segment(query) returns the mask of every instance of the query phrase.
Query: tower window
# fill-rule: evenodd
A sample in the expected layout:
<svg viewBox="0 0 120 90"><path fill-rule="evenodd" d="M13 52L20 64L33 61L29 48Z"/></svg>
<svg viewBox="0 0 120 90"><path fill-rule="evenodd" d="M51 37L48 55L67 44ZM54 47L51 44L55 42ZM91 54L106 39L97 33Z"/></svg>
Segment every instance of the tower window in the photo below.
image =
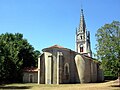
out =
<svg viewBox="0 0 120 90"><path fill-rule="evenodd" d="M82 36L80 36L81 38L82 40Z"/></svg>
<svg viewBox="0 0 120 90"><path fill-rule="evenodd" d="M83 47L80 47L80 52L83 52Z"/></svg>
<svg viewBox="0 0 120 90"><path fill-rule="evenodd" d="M80 48L80 52L81 52L85 51L83 49L83 45L81 43Z"/></svg>

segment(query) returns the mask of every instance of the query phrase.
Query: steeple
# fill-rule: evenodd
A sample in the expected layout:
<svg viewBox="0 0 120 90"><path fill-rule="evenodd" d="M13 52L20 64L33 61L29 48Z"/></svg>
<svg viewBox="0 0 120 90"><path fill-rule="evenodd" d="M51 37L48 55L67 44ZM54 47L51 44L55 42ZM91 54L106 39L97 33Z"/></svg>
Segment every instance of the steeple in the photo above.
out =
<svg viewBox="0 0 120 90"><path fill-rule="evenodd" d="M86 26L83 12L83 9L81 9L80 22L78 29L76 31L76 52L87 55L91 57L92 57L92 54L90 42L90 32L86 30Z"/></svg>
<svg viewBox="0 0 120 90"><path fill-rule="evenodd" d="M79 32L85 32L86 30L85 31L86 27L86 26L84 18L83 9L81 9L80 21L79 28Z"/></svg>
<svg viewBox="0 0 120 90"><path fill-rule="evenodd" d="M91 45L90 38L90 31L87 31L87 50L88 56L91 56L92 57Z"/></svg>

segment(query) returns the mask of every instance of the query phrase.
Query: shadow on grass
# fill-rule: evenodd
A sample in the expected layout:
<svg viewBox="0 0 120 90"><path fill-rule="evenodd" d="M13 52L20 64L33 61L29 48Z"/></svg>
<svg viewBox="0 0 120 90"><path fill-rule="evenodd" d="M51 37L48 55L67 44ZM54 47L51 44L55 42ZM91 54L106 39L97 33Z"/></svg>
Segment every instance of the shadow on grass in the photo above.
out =
<svg viewBox="0 0 120 90"><path fill-rule="evenodd" d="M111 87L120 87L120 85L111 85Z"/></svg>
<svg viewBox="0 0 120 90"><path fill-rule="evenodd" d="M1 87L0 85L0 89L30 89L32 87L30 86L8 86L2 85Z"/></svg>

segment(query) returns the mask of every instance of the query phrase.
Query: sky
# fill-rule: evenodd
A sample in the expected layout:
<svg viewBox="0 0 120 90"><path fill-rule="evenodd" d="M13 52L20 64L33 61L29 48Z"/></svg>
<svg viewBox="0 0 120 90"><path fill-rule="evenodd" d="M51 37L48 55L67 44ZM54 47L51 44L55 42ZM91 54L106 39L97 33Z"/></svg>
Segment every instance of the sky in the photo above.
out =
<svg viewBox="0 0 120 90"><path fill-rule="evenodd" d="M96 42L97 43L95 35L98 29L102 26L107 23L111 23L113 20L120 21L120 0L0 0L0 34L8 32L9 33L22 33L25 39L27 39L30 44L37 50L41 51L44 48L57 44L66 48L70 49L75 50L75 37L76 27L78 27L80 22L80 14L81 9L83 9L86 25L88 31L90 31L91 36L91 46L93 53L96 53L95 46Z"/></svg>

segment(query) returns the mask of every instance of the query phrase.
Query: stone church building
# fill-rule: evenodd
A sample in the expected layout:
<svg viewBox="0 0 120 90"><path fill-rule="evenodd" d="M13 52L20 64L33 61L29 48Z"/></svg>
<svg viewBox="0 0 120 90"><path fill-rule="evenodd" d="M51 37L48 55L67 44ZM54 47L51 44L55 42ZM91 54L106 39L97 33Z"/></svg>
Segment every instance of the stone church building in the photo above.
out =
<svg viewBox="0 0 120 90"><path fill-rule="evenodd" d="M34 82L38 82L38 84L57 84L74 83L81 83L98 82L103 81L104 78L102 70L100 68L100 62L92 58L92 54L90 40L90 32L86 30L86 26L84 16L82 8L81 10L80 23L78 28L76 30L76 51L74 51L70 49L62 47L63 46L56 45L46 48L45 48L42 50L43 52L39 58L38 59L38 77L34 76L34 72L33 75L33 76L31 80L34 80ZM25 81L26 77L24 73L24 77L23 81ZM32 75L32 73L27 73L31 75Z"/></svg>

